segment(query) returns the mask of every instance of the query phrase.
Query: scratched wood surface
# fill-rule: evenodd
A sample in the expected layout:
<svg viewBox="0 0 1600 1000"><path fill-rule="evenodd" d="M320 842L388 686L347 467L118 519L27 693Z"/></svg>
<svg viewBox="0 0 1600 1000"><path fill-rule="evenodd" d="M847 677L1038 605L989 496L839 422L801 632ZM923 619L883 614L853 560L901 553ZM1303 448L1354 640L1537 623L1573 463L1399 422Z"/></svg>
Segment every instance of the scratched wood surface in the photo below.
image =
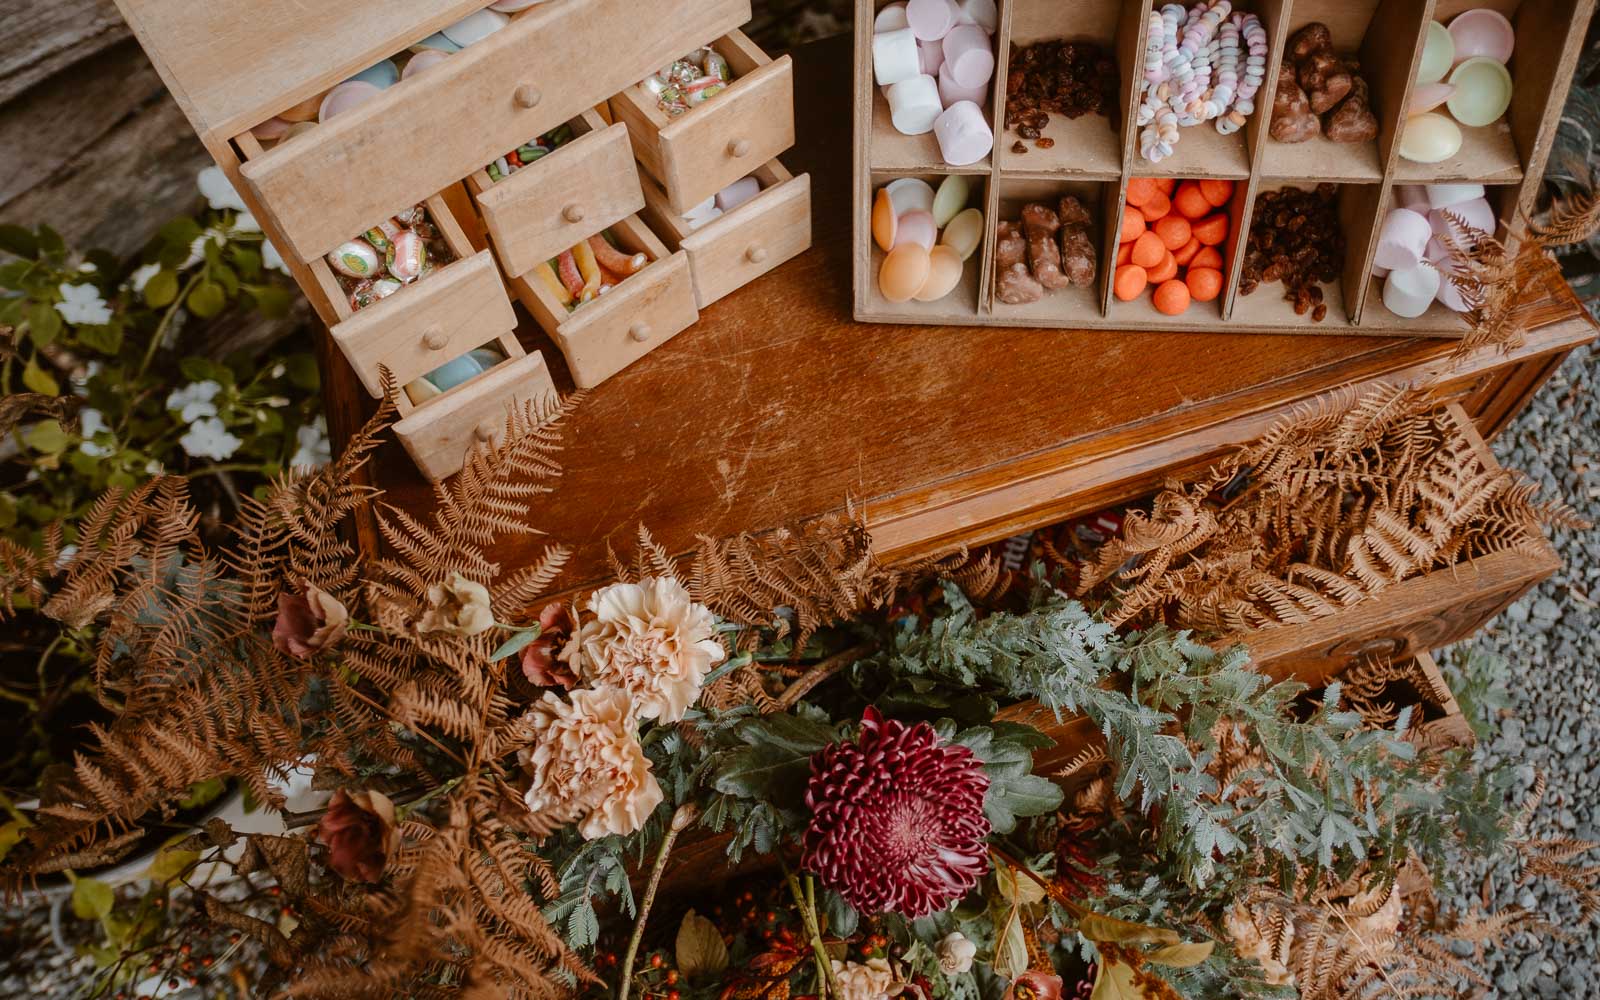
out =
<svg viewBox="0 0 1600 1000"><path fill-rule="evenodd" d="M1446 378L1486 430L1496 430L1543 380L1552 360L1594 336L1564 286L1530 308L1531 342L1509 355L1487 350L1456 364L1440 340L1180 334L884 326L851 322L849 45L839 38L796 51L798 145L785 163L814 177L815 248L703 311L701 322L588 394L568 426L564 482L535 512L535 526L576 550L562 587L574 587L603 576L607 542L625 549L640 523L675 553L693 548L696 532L719 536L768 528L838 510L851 501L864 510L880 552L892 557L1000 538L1015 530L1139 494L1170 472L1193 466L1254 435L1295 405L1351 383ZM400 507L422 512L431 505L431 490L398 447L390 447L375 462L376 481ZM348 427L366 404L360 389L335 378L328 395L336 426ZM530 349L543 349L563 387L572 384L548 342L526 321L520 333ZM534 544L511 541L499 549L508 568L532 555Z"/></svg>

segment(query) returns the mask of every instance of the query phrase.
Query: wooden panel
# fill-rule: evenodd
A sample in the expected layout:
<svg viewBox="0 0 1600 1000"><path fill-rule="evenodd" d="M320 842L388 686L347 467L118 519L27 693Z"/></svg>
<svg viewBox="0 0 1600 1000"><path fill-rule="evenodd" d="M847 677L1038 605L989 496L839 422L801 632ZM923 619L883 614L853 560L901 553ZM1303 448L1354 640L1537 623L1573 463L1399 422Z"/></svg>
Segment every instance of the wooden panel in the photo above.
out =
<svg viewBox="0 0 1600 1000"><path fill-rule="evenodd" d="M304 259L326 253L353 233L456 182L529 139L573 118L594 102L594 94L621 91L657 67L749 18L749 0L660 0L651 17L656 30L618 33L613 26L635 22L638 11L632 0L556 0L524 10L507 28L456 54L427 73L396 84L371 101L273 149L243 166L242 173L289 241L282 249Z"/></svg>
<svg viewBox="0 0 1600 1000"><path fill-rule="evenodd" d="M461 469L469 449L485 442L497 442L503 438L507 413L513 406L554 396L556 390L543 357L537 352L502 364L435 399L394 425L394 432L424 476L432 480L444 479Z"/></svg>
<svg viewBox="0 0 1600 1000"><path fill-rule="evenodd" d="M811 247L811 207L809 175L793 178L774 160L769 168L765 168L767 187L755 199L682 238L679 246L688 253L698 305L702 309Z"/></svg>
<svg viewBox="0 0 1600 1000"><path fill-rule="evenodd" d="M495 184L483 170L474 175L471 184L498 257L508 274L521 275L595 232L643 209L644 200L627 129L621 123L606 127L595 112L588 111L587 133Z"/></svg>

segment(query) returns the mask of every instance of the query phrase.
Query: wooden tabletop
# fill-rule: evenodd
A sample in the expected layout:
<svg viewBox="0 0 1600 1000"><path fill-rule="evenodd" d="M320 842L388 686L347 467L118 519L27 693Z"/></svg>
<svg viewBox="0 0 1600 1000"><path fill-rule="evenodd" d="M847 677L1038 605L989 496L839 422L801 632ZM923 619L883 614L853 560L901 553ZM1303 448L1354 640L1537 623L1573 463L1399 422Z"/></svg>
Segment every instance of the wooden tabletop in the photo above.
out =
<svg viewBox="0 0 1600 1000"><path fill-rule="evenodd" d="M1056 331L867 325L852 321L850 277L850 48L843 38L796 51L798 147L784 160L793 171L812 173L816 246L812 250L705 310L699 323L590 393L569 424L563 483L537 510L536 527L576 550L564 588L603 576L608 539L624 551L641 523L674 553L692 548L696 533L721 537L801 521L854 504L864 514L882 556L912 556L994 539L1135 494L1171 469L1195 466L1259 432L1291 407L1336 388L1380 380L1446 378L1470 388L1509 358L1490 349L1453 362L1451 340L1358 337ZM1529 309L1530 339L1510 360L1553 358L1594 336L1565 288ZM397 445L380 452L375 477L391 502L416 512L431 505L431 489ZM329 394L336 430L349 425L355 405L336 377ZM558 351L529 324L521 334L564 377ZM513 540L502 554L508 568L533 553L528 540Z"/></svg>

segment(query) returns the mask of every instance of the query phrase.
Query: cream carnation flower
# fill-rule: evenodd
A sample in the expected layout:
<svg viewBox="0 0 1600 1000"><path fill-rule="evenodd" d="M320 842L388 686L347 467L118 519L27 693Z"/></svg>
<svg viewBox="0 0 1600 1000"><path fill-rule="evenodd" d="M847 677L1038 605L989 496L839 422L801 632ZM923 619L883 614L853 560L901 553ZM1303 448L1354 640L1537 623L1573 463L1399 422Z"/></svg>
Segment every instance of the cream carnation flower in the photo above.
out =
<svg viewBox="0 0 1600 1000"><path fill-rule="evenodd" d="M637 738L638 721L631 710L627 694L617 689L587 690L572 691L570 702L549 691L529 709L528 717L538 737L526 760L534 775L524 801L533 812L549 812L563 819L580 819L579 831L589 841L610 834L626 835L637 831L664 797Z"/></svg>
<svg viewBox="0 0 1600 1000"><path fill-rule="evenodd" d="M581 624L562 652L562 659L572 664L582 678L598 687L618 687L631 695L638 717L668 723L679 721L698 697L706 675L727 653L716 636L716 620L708 608L692 602L686 589L674 579L648 577L637 584L618 583L596 592L588 604L595 617Z"/></svg>

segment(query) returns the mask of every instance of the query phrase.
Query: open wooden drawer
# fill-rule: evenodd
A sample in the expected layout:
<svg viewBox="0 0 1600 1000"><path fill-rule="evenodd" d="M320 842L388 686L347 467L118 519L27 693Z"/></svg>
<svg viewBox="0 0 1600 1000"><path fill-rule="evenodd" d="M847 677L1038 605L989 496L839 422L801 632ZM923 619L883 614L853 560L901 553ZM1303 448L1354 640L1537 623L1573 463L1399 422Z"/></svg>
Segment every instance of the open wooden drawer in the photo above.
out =
<svg viewBox="0 0 1600 1000"><path fill-rule="evenodd" d="M613 93L635 84L652 70L751 18L750 0L660 0L650 6L648 30L617 33L613 25L639 22L640 10L634 0L552 0L517 13L505 28L458 52L424 74L397 83L368 102L283 143L243 166L241 173L288 243L284 250L305 261L324 255L371 219L385 217L460 180L507 151L573 118L592 105L595 94Z"/></svg>
<svg viewBox="0 0 1600 1000"><path fill-rule="evenodd" d="M590 108L569 123L576 135L571 141L495 183L486 169L479 169L466 179L506 274L521 275L595 232L643 209L645 202L627 128L619 123L608 126L596 111Z"/></svg>
<svg viewBox="0 0 1600 1000"><path fill-rule="evenodd" d="M651 263L598 298L569 311L543 283L528 274L511 280L512 290L563 352L575 384L580 388L592 388L698 321L689 263L685 252L670 253L660 239L635 215L609 227L621 246L631 253L646 253Z"/></svg>
<svg viewBox="0 0 1600 1000"><path fill-rule="evenodd" d="M811 247L810 175L792 176L776 158L751 172L763 189L756 197L697 229L671 208L663 188L650 176L641 177L646 205L644 216L670 248L686 250L691 265L697 302L702 309Z"/></svg>
<svg viewBox="0 0 1600 1000"><path fill-rule="evenodd" d="M795 144L793 67L788 55L773 61L739 30L710 42L710 47L726 57L734 77L727 89L674 119L659 109L656 97L640 85L629 86L610 100L614 118L628 126L641 167L660 182L672 211L682 215ZM693 48L692 44L669 58L677 58Z"/></svg>
<svg viewBox="0 0 1600 1000"><path fill-rule="evenodd" d="M438 481L460 471L470 450L484 443L498 443L504 437L510 408L559 398L543 356L537 352L525 354L518 345L508 360L465 383L423 403L394 425L396 435L421 470L430 480ZM517 345L514 336L500 341L501 345Z"/></svg>

